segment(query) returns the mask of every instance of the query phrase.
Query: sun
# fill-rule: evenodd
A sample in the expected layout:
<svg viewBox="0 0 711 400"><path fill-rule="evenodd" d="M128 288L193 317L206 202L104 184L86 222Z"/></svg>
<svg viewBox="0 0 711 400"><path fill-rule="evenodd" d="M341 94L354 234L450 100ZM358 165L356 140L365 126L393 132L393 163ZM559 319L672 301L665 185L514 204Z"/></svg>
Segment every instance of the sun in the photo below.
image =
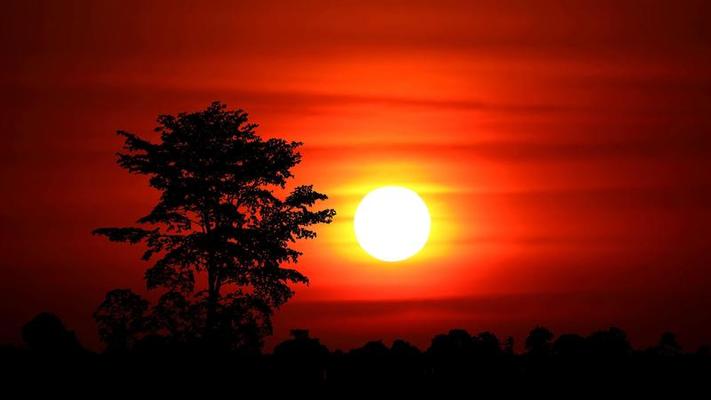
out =
<svg viewBox="0 0 711 400"><path fill-rule="evenodd" d="M414 191L405 187L393 186L386 186L374 190L365 195L356 210L354 220L354 226L356 238L361 247L370 255L382 261L391 262L401 261L411 257L421 250L427 242L430 232L431 220L428 208L422 198Z"/></svg>

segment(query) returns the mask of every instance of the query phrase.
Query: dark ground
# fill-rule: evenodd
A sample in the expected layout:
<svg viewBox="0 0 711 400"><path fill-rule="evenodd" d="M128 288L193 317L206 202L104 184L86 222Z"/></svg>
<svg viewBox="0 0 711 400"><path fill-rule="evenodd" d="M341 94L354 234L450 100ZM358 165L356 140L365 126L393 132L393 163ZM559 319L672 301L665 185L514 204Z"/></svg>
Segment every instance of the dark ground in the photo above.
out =
<svg viewBox="0 0 711 400"><path fill-rule="evenodd" d="M423 351L399 339L389 347L378 340L347 352L329 350L305 331L293 331L294 338L278 345L272 354L262 354L258 351L216 351L194 346L174 346L156 338L145 338L128 351L96 353L84 350L71 331L55 328L23 331L25 346L0 346L0 363L4 388L14 387L28 393L39 391L60 392L66 389L86 389L97 395L193 392L212 393L230 391L234 393L315 390L330 390L342 394L386 388L400 392L437 391L455 389L459 392L493 391L500 394L526 393L557 393L577 397L595 394L608 396L621 393L688 394L707 399L711 388L711 353L707 346L691 352L683 351L672 333L663 334L658 345L647 349L633 349L624 332L616 328L599 331L586 337L574 334L555 336L545 328L534 328L526 340L524 353L514 353L512 339L502 341L488 332L472 335L462 329L435 336L429 348Z"/></svg>

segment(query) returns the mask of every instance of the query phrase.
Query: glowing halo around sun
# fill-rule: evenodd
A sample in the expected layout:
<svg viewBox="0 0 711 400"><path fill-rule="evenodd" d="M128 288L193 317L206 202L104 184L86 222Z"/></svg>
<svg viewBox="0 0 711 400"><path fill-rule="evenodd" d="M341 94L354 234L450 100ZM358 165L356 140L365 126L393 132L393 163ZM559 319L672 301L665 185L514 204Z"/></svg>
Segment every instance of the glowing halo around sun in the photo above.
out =
<svg viewBox="0 0 711 400"><path fill-rule="evenodd" d="M404 187L394 186L386 186L374 190L365 195L356 209L354 220L354 226L356 238L361 247L370 255L382 261L391 262L401 261L411 257L420 251L426 243L430 234L431 220L428 208L422 198L414 191Z"/></svg>

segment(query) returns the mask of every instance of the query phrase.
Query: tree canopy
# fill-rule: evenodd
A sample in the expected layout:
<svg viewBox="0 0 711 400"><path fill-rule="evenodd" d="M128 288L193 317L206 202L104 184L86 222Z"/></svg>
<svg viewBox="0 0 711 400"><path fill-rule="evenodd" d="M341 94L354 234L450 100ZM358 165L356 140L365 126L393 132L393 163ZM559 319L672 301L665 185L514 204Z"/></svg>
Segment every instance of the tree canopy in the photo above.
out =
<svg viewBox="0 0 711 400"><path fill-rule="evenodd" d="M276 138L264 139L256 134L256 124L249 122L247 113L241 110L228 110L225 104L214 102L203 111L159 116L157 131L161 141L154 143L129 132L118 131L125 141L124 150L118 154L118 164L131 173L149 176L149 185L160 192L160 198L151 211L137 221L137 226L98 228L93 233L105 236L112 241L143 244L147 247L142 259L153 263L144 275L148 289L163 288L164 293L149 318L154 323L146 324L174 338L188 336L190 340L203 339L231 346L244 345L247 326L251 335L259 338L270 332L270 317L273 311L295 294L290 285L294 283L308 283L308 278L292 267L302 254L292 246L298 239L313 239L316 235L312 225L331 222L335 214L333 209L314 209L315 203L328 198L308 185L298 186L287 192L287 183L293 177L292 168L301 162L300 143ZM97 316L107 311L99 309Z"/></svg>

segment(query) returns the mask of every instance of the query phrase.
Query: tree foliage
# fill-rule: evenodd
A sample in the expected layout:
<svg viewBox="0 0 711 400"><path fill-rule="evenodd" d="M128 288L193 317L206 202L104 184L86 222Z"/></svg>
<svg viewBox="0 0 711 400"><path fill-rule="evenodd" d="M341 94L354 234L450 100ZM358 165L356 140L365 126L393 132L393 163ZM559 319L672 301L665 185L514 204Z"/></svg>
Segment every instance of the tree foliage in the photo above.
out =
<svg viewBox="0 0 711 400"><path fill-rule="evenodd" d="M145 315L149 305L147 301L128 289L114 289L107 294L104 300L93 315L98 327L99 337L107 346L107 352L124 352L131 348L140 337L145 328Z"/></svg>
<svg viewBox="0 0 711 400"><path fill-rule="evenodd" d="M159 116L156 131L161 137L157 144L131 133L118 131L125 141L124 151L118 154L118 164L131 173L149 176L149 185L160 192L160 198L151 211L137 221L137 226L101 228L93 232L112 241L145 244L146 250L142 258L153 263L144 276L149 289L163 288L166 292L154 309L150 326L179 337L195 337L239 345L248 336L245 329L258 338L269 332L271 312L293 296L292 283L308 283L308 278L295 269L288 267L297 263L301 253L292 247L296 240L314 238L313 225L331 222L336 212L331 209L314 210L315 203L328 198L308 185L299 186L287 193L286 186L292 176L292 168L300 162L299 143L273 138L265 140L255 133L257 125L249 122L247 114L241 110L228 110L225 104L214 102L205 111Z"/></svg>

